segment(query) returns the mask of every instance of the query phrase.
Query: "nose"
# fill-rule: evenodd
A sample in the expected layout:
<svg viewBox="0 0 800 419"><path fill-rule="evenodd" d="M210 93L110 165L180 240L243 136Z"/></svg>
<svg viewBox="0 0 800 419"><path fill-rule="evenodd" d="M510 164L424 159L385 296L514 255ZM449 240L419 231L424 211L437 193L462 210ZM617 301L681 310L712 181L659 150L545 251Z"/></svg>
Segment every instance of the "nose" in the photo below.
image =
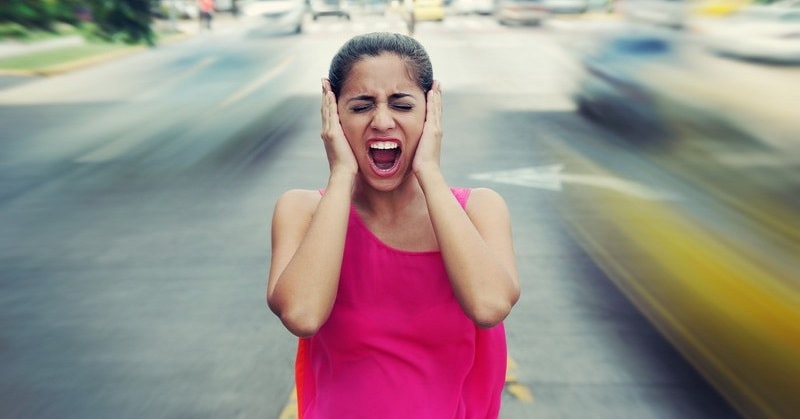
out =
<svg viewBox="0 0 800 419"><path fill-rule="evenodd" d="M370 125L373 129L381 131L385 131L394 128L395 122L391 110L386 106L378 106L375 111Z"/></svg>

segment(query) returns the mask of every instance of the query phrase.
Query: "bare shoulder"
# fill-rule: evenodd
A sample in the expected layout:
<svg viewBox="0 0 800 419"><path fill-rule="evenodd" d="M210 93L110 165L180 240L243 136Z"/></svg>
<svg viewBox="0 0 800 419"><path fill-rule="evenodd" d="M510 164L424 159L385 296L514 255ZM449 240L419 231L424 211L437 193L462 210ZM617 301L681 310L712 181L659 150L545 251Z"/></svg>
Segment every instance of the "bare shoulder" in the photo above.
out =
<svg viewBox="0 0 800 419"><path fill-rule="evenodd" d="M306 218L310 218L316 210L321 198L320 192L316 190L292 189L283 193L276 202L274 218L279 219L285 217L290 217L300 220Z"/></svg>
<svg viewBox="0 0 800 419"><path fill-rule="evenodd" d="M506 214L508 211L506 203L504 199L499 193L492 189L491 188L473 188L466 206L467 214L474 215Z"/></svg>

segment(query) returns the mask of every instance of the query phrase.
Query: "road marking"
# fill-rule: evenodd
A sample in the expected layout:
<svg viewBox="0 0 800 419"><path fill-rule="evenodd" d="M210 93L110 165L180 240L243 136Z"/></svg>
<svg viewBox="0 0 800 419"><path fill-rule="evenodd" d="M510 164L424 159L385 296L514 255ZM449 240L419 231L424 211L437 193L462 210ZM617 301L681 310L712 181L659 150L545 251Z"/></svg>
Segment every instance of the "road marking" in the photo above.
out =
<svg viewBox="0 0 800 419"><path fill-rule="evenodd" d="M516 373L517 365L513 358L508 355L507 362L507 369L505 381L505 391L509 393L513 397L523 403L528 404L533 402L533 396L529 387L519 382Z"/></svg>
<svg viewBox="0 0 800 419"><path fill-rule="evenodd" d="M279 415L278 419L298 419L297 399L296 388L292 390L292 391L286 404Z"/></svg>
<svg viewBox="0 0 800 419"><path fill-rule="evenodd" d="M470 175L470 179L485 180L527 187L558 191L563 189L562 183L570 183L609 189L625 194L648 200L663 200L676 199L670 194L655 191L638 183L610 176L564 173L562 164L534 167L529 167L505 171L487 172Z"/></svg>
<svg viewBox="0 0 800 419"><path fill-rule="evenodd" d="M157 87L137 96L134 100L141 101L147 101L155 99L167 90L185 79L219 60L219 57L213 56L215 57L207 57L185 71L178 74L172 78L162 83Z"/></svg>
<svg viewBox="0 0 800 419"><path fill-rule="evenodd" d="M294 57L290 55L282 60L278 65L272 68L262 76L232 94L219 105L220 108L225 108L251 94L260 87L281 73L287 67Z"/></svg>

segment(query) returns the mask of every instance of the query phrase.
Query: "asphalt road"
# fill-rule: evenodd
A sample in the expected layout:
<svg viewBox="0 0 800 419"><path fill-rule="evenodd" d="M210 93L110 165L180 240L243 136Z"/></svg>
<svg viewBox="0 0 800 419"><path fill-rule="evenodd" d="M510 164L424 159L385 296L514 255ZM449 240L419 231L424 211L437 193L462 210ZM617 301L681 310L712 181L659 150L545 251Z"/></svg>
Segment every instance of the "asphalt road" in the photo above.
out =
<svg viewBox="0 0 800 419"><path fill-rule="evenodd" d="M286 189L324 187L328 167L319 139L319 83L335 50L349 35L370 30L404 30L395 19L355 19L349 23L320 20L299 36L281 37L260 26L231 28L71 74L7 85L0 92L0 360L0 415L4 418L279 418L290 401L294 340L265 307L264 294L269 258L269 222L275 198ZM563 66L569 56L552 30L534 27L506 28L482 18L465 17L418 26L417 37L427 46L444 89L444 167L451 185L495 187L506 199L511 210L523 295L506 324L513 367L501 417L506 418L735 418L739 416L612 282L569 227L569 219L594 220L597 202L577 205L567 197L609 189L639 201L685 193L688 187L625 146L614 134L578 117L566 93ZM572 173L569 161L588 157L624 168L625 178L596 173ZM553 173L572 174L554 181Z"/></svg>

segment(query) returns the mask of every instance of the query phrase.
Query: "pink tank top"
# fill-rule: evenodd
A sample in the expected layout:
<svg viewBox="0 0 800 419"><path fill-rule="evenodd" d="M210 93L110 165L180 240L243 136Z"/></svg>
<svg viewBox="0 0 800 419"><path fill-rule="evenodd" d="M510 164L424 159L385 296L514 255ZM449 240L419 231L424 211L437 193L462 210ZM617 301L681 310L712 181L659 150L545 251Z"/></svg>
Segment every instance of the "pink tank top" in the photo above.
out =
<svg viewBox="0 0 800 419"><path fill-rule="evenodd" d="M413 252L393 248L380 241L365 225L355 210L351 207L338 292L331 316L315 336L299 340L296 364L296 378L299 418L304 419L410 419L482 419L498 417L505 377L507 356L505 332L502 324L490 329L478 328L464 313L455 298L439 251ZM453 193L464 208L471 190L454 188Z"/></svg>

